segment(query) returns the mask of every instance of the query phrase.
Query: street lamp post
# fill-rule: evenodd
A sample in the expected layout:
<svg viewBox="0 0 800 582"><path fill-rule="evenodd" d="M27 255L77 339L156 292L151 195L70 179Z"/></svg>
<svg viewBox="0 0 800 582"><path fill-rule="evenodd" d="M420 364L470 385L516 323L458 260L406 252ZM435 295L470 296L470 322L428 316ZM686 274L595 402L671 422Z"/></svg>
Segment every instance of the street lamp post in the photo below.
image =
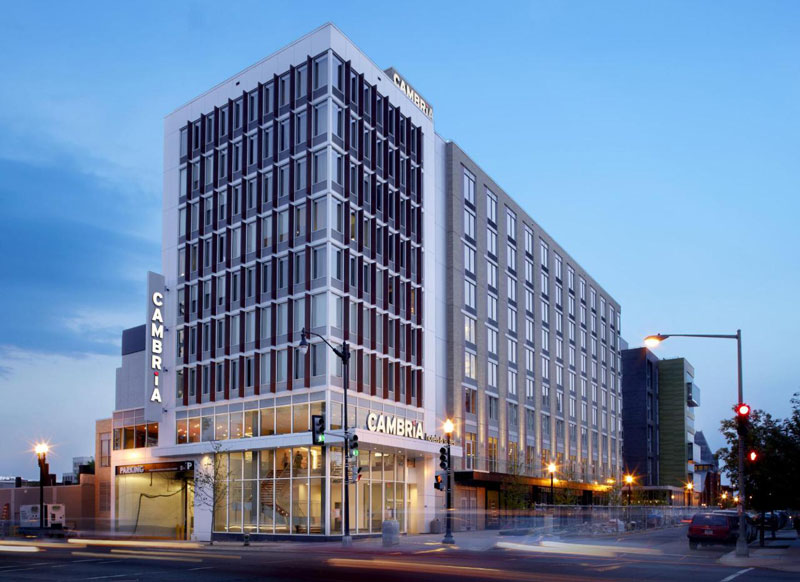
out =
<svg viewBox="0 0 800 582"><path fill-rule="evenodd" d="M686 486L686 490L688 501L688 506L692 508L692 501L693 483L691 482L687 482Z"/></svg>
<svg viewBox="0 0 800 582"><path fill-rule="evenodd" d="M746 539L745 499L744 454L744 436L740 433L738 437L738 476L739 494L738 499L739 533L736 545L736 556L745 557L749 555L749 551ZM742 356L742 336L740 328L735 334L659 334L646 337L644 341L648 347L654 347L664 340L670 337L683 337L725 339L735 339L737 343L737 366L738 388L738 403L743 403Z"/></svg>
<svg viewBox="0 0 800 582"><path fill-rule="evenodd" d="M48 445L45 443L40 443L35 446L35 452L38 458L38 463L40 471L39 485L40 499L39 507L40 521L40 530L43 530L45 522L44 518L45 514L44 505L44 485L45 477L46 455L49 449Z"/></svg>
<svg viewBox="0 0 800 582"><path fill-rule="evenodd" d="M550 504L555 506L554 499L554 475L556 471L556 466L553 462L548 465L548 471L550 475Z"/></svg>
<svg viewBox="0 0 800 582"><path fill-rule="evenodd" d="M632 493L632 486L634 479L632 475L628 474L624 476L624 480L628 487L628 497L627 501L628 511L628 522L630 522L630 514L631 510L630 509L631 505Z"/></svg>
<svg viewBox="0 0 800 582"><path fill-rule="evenodd" d="M350 534L349 513L349 476L348 471L349 461L349 439L348 416L348 404L347 397L349 381L349 363L350 353L347 341L343 342L341 348L337 349L331 344L321 335L315 332L307 330L304 327L301 332L301 337L300 348L303 353L307 352L309 347L308 338L313 335L321 339L341 360L343 369L343 403L344 451L345 477L344 500L344 534L342 540L342 546L350 546L353 542Z"/></svg>
<svg viewBox="0 0 800 582"><path fill-rule="evenodd" d="M455 544L452 532L452 514L453 510L452 501L452 468L451 445L451 435L454 429L454 424L451 419L447 419L444 424L444 431L447 437L447 474L446 497L446 532L442 542L446 544Z"/></svg>

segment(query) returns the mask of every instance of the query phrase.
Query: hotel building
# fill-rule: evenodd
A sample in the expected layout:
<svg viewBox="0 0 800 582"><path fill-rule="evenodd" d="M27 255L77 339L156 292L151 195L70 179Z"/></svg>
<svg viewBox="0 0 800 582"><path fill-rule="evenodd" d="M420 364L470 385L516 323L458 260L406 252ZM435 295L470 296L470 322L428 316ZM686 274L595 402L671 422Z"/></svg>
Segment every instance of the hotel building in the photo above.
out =
<svg viewBox="0 0 800 582"><path fill-rule="evenodd" d="M493 507L491 497L504 476L524 477L533 489L542 477L541 461L556 461L564 478L589 491L593 480L618 474L618 361L619 305L456 146L435 134L432 107L395 69L381 70L334 26L327 24L199 96L165 118L162 274L148 274L147 324L123 333L123 364L117 374L117 403L113 418L113 521L118 530L164 533L173 530L180 537L342 535L345 462L342 448L343 384L348 386L348 424L360 438L358 482L350 485L350 522L352 534L378 533L384 519L397 519L401 532L425 532L443 515L443 494L433 489L445 417L456 419L453 447L457 507ZM298 348L304 327L337 346L346 340L350 348L349 378L343 378L341 360L315 335L306 354ZM325 416L325 445L311 444L311 416Z"/></svg>

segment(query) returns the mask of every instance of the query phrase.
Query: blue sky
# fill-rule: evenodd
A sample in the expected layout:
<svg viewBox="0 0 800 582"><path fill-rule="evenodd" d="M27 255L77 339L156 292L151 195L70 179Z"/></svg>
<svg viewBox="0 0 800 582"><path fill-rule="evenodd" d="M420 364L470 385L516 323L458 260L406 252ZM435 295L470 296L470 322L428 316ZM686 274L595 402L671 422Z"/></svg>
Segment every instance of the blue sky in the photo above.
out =
<svg viewBox="0 0 800 582"><path fill-rule="evenodd" d="M36 474L29 443L41 436L57 444L50 466L59 473L69 469L71 457L93 452L93 422L111 411L121 329L143 320L146 270L160 271L162 117L191 98L326 21L333 21L381 67L395 66L435 106L437 131L469 153L622 304L624 337L635 346L650 332L744 332L745 400L782 416L800 382L792 371L797 358L800 229L795 225L800 203L800 4L793 2L571 2L399 4L376 11L374 3L303 3L301 11L290 4L194 2L15 3L5 7L0 29L0 179L0 284L2 325L0 329L0 420L4 427L0 474ZM714 449L721 445L716 428L735 400L735 344L672 339L657 350L660 356L686 356L694 365L703 400L696 419Z"/></svg>

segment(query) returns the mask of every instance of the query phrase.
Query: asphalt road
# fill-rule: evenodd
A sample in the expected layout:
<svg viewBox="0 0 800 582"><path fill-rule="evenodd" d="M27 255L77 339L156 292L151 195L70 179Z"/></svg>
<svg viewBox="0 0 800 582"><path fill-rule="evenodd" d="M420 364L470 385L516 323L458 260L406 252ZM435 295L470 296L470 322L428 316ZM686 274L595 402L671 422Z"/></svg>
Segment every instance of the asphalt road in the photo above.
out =
<svg viewBox="0 0 800 582"><path fill-rule="evenodd" d="M375 542L356 542L353 548L345 549L335 543L277 543L247 548L222 546L192 548L155 543L149 546L89 545L54 543L45 545L35 552L20 546L10 548L0 539L0 580L7 581L173 581L188 582L255 580L350 581L378 579L382 582L407 581L463 582L485 580L576 582L591 580L638 581L642 580L738 582L776 580L797 580L797 574L758 568L747 570L719 565L715 560L732 548L712 547L689 551L684 527L625 537L587 540L568 540L543 547L528 539L511 537L500 539L508 547L478 552L460 547L449 548L433 545L404 546L400 551L385 551Z"/></svg>

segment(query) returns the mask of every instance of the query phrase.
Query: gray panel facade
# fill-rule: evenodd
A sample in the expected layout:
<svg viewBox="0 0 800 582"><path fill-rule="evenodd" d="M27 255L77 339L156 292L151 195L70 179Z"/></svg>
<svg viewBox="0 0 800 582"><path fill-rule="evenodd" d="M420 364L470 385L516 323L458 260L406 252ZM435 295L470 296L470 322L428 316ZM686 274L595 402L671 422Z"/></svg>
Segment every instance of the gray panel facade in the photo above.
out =
<svg viewBox="0 0 800 582"><path fill-rule="evenodd" d="M453 388L447 405L463 427L461 437L464 450L463 469L543 476L546 463L556 461L561 478L587 482L617 478L620 467L621 366L619 357L620 305L509 196L454 143L447 143L448 225L447 280L450 287L448 295L449 377Z"/></svg>

